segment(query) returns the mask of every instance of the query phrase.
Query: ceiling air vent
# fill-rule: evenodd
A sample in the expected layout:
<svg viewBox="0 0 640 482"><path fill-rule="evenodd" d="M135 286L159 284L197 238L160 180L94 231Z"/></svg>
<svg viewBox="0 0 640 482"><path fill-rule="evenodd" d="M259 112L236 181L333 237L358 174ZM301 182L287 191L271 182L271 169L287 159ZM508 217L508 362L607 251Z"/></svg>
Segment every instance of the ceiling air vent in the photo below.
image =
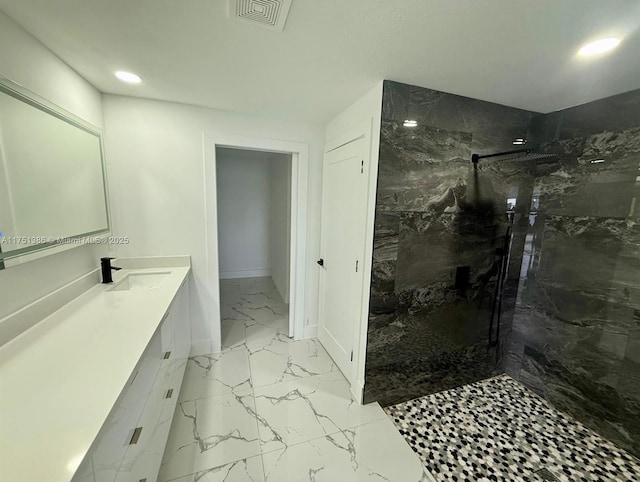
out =
<svg viewBox="0 0 640 482"><path fill-rule="evenodd" d="M237 19L254 23L274 31L283 31L292 0L229 0L229 16Z"/></svg>

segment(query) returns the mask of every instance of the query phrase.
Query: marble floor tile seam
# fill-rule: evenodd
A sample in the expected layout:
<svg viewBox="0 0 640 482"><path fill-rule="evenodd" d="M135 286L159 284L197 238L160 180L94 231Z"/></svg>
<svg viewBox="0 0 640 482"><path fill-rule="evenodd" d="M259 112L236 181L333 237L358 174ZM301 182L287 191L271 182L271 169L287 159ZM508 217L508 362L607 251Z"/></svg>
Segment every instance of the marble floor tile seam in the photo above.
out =
<svg viewBox="0 0 640 482"><path fill-rule="evenodd" d="M338 370L336 365L326 352L317 338L311 338L300 340L294 340L290 338L279 347L288 346L293 350L297 348L313 345L314 349L310 355L305 354L301 356L299 352L278 353L275 347L269 348L270 344L260 349L250 353L251 379L253 388L261 388L296 379L302 379L334 372ZM257 379L262 377L258 377L254 370L257 363L256 358L260 355L264 355L266 352L272 356L272 361L277 360L285 361L286 365L284 370L279 371L280 376L267 382ZM314 363L305 366L305 363L314 360L320 360L326 358L326 362L318 364ZM323 369L322 365L327 365ZM322 356L318 357L319 352Z"/></svg>
<svg viewBox="0 0 640 482"><path fill-rule="evenodd" d="M238 397L251 397L253 400L254 413L252 414L259 432L261 418L266 427L269 423L261 412L259 405L256 400L256 392L255 388L243 388L237 390L221 394L189 400L183 400L178 403L182 404L185 403L190 404L198 401L209 400L209 405L215 405L215 401L227 398L231 395ZM383 420L389 417L383 412L383 417L361 423L349 423L341 428L336 428L336 430L329 430L318 436L292 443L285 444L285 448L294 446L314 440L350 430ZM266 450L264 447L265 443L260 441L260 453L269 453L278 450L282 450L282 448L276 447ZM276 385L294 382L297 380L289 380L258 388L267 389ZM326 374L314 375L316 377L321 377ZM201 412L200 416L207 416ZM353 402L352 398L349 402Z"/></svg>
<svg viewBox="0 0 640 482"><path fill-rule="evenodd" d="M183 412L187 418L193 418L193 426L188 429L198 434L192 439L190 435L182 441L178 438L179 443L169 444L165 450L160 475L163 481L172 480L215 468L260 455L260 445L258 431L258 422L255 416L254 398L252 393L247 393L241 397L229 394L213 398L235 398L238 402L232 410L239 410L237 422L230 422L228 418L222 421L223 429L219 432L203 431L203 427L212 412L202 407L198 407L196 402L185 402L193 405L186 413L181 407L176 407ZM228 443L224 439L233 439L244 440L247 444L242 447L229 447L214 457L225 460L205 462L204 458L210 449L214 450ZM197 445L209 443L209 439L214 439L211 447L197 449ZM186 468L180 458L180 451L187 452ZM219 409L223 410L234 405L232 401L231 404L220 404ZM228 448L232 451L239 451L234 455L230 456ZM192 456L188 455L188 451L193 451ZM252 437L248 441L245 437ZM170 454L167 462L167 454Z"/></svg>
<svg viewBox="0 0 640 482"><path fill-rule="evenodd" d="M247 387L245 388L233 388L226 392L222 393L214 394L206 396L199 396L191 398L179 399L178 404L192 402L207 400L213 400L230 395L231 394L237 396L248 396L250 391L253 395L253 387Z"/></svg>
<svg viewBox="0 0 640 482"><path fill-rule="evenodd" d="M222 469L227 468L225 477L229 476L236 466L241 463L246 469L251 465L250 476L247 472L243 473L240 479L232 478L223 478L232 482L236 480L250 480L261 481L272 480L275 482L289 482L307 480L316 480L313 478L306 479L305 477L312 473L316 473L328 468L323 466L318 470L314 470L312 465L308 468L309 472L302 475L303 471L308 469L296 470L300 476L295 478L272 478L272 473L281 458L286 458L290 451L294 451L298 448L313 446L318 447L323 441L331 440L330 445L338 447L339 450L352 450L347 447L340 447L339 443L349 440L353 440L356 434L355 430L337 432L316 438L311 440L297 444L290 445L284 449L279 449L243 459L209 468L205 468L182 475L163 480L162 482L188 481L193 482L201 479L208 480L207 475L212 472L217 472ZM407 450L409 447L404 444L401 446L416 459L420 474L419 478L420 482L435 482L436 479L430 474L411 450ZM370 472L365 480L378 480L378 476L388 480L403 482L410 479L402 478L388 478L374 472ZM357 450L358 455L352 454L358 459L353 461L359 468L365 460L360 459L360 448L359 446L353 450ZM268 471L264 456L276 456L280 453L276 460L272 458ZM359 428L369 425L375 424L376 422L361 425ZM337 440L339 434L342 435L343 440ZM349 480L354 480L347 474L345 474ZM411 480L418 482L418 478L411 478ZM396 444L392 444L396 449L400 448ZM297 466L299 461L295 460L293 463ZM222 480L218 476L214 480ZM306 462L302 461L304 468ZM363 465L368 469L368 465ZM359 477L358 480L364 480Z"/></svg>
<svg viewBox="0 0 640 482"><path fill-rule="evenodd" d="M241 459L231 462L226 463L212 467L202 469L167 479L158 480L158 482L171 482L180 481L186 478L194 477L194 481L201 479L197 476L201 474L204 476L207 473L240 462L252 459L260 458L260 466L262 478L266 479L264 468L264 464L262 458L262 453L257 455L253 456L246 459ZM230 478L229 482L234 482Z"/></svg>
<svg viewBox="0 0 640 482"><path fill-rule="evenodd" d="M259 320L253 319L249 314L241 312L242 307L238 307L237 305L226 305L222 305L222 308L230 308L234 311L246 318L226 317L221 317L221 321L228 322L234 322L248 324L246 323L257 324L263 324L267 322L264 320ZM274 313L274 317L267 321L282 320L288 318L288 313L277 313L274 311L272 306L266 305L253 307L251 308L255 310L266 308L271 309ZM282 305L287 305L283 303Z"/></svg>
<svg viewBox="0 0 640 482"><path fill-rule="evenodd" d="M225 363L228 359L230 353L239 354L243 347L236 347L226 352L215 353L210 354L193 356L189 358L187 368L179 396L178 401L183 402L206 399L230 393L241 393L246 390L252 390L253 386L251 382L250 368L247 352L244 369L240 363L230 364L226 363L226 368L227 372L237 366L235 373L242 373L246 370L246 378L242 378L233 385L229 385L229 380L223 381L223 374L216 374L216 367L221 363ZM227 389L219 393L214 393L206 396L198 395L189 396L185 399L185 394L193 390L191 376L191 371L197 371L199 367L202 371L197 378L198 382L203 384L214 383L221 385ZM192 363L198 368L192 368Z"/></svg>
<svg viewBox="0 0 640 482"><path fill-rule="evenodd" d="M326 438L334 436L338 434L346 435L347 433L352 432L356 429L364 427L370 425L378 423L386 419L378 419L359 424L342 429L328 432L322 435L298 442L294 443L288 444L284 448L277 448L265 450L261 451L260 455L271 454L271 453L285 450L293 448L302 445L315 442ZM409 449L412 449L408 443L404 439L403 442Z"/></svg>
<svg viewBox="0 0 640 482"><path fill-rule="evenodd" d="M352 397L339 395L333 390L344 390L347 383L342 374L328 373L296 380L290 380L254 390L254 397L257 415L261 418L263 431L277 436L283 446L295 444L342 431L349 430L377 421L389 419L379 405L371 405L363 406L355 402ZM292 438L298 441L293 442L290 431L287 435L282 430L288 430L293 427L297 435ZM288 422L284 427L280 421L282 412L286 413ZM263 439L263 445L269 444L274 439ZM305 435L307 429L311 432ZM324 384L327 389L321 388Z"/></svg>
<svg viewBox="0 0 640 482"><path fill-rule="evenodd" d="M268 454L275 452L289 449L301 445L316 441L339 434L344 434L354 429L368 425L374 423L381 421L379 420L375 420L347 428L326 432L324 434L305 440L293 443L287 444L283 447L276 447L271 449L261 450L261 455Z"/></svg>
<svg viewBox="0 0 640 482"><path fill-rule="evenodd" d="M297 377L293 379L281 381L260 387L249 387L233 388L227 392L209 396L201 397L197 397L181 400L180 405L185 404L190 405L196 403L202 406L215 406L217 401L226 399L231 395L238 397L251 397L253 404L253 410L252 417L257 425L258 431L260 433L260 419L264 419L263 424L270 427L270 422L265 418L256 400L256 388L263 390L268 390L280 384L284 385L294 383L316 377L321 378L333 372L328 372L304 377ZM284 447L297 445L308 441L338 433L359 427L369 422L359 423L355 422L339 427L334 430L327 430L321 435L298 441L294 443L287 443ZM262 441L259 449L261 453L267 453L280 448L276 447L270 450L266 450ZM383 419L387 415L380 409L380 410ZM200 416L206 416L206 412L201 411ZM353 399L349 398L348 402L353 404ZM320 409L321 414L323 409Z"/></svg>
<svg viewBox="0 0 640 482"><path fill-rule="evenodd" d="M300 380L313 377L324 375L335 372L338 370L335 368L333 369L316 373L311 373L283 380L280 380L263 384L258 384L252 385L254 389L262 389L266 388L271 387L278 384L283 383L294 380Z"/></svg>
<svg viewBox="0 0 640 482"><path fill-rule="evenodd" d="M382 420L374 420L362 424L358 424L347 428L329 432L319 436L306 440L286 445L284 448L275 448L266 450L262 450L262 443L260 453L249 458L261 457L263 476L266 477L262 456L276 452L282 452L303 445L319 441L340 434L346 436L355 429L380 422ZM211 471L246 459L237 459L239 460L234 460L210 467L205 467L195 471L178 475L169 479L164 479L163 482L170 482L199 474L205 472ZM411 448L407 443L407 446L410 450ZM255 423L258 423L257 418Z"/></svg>

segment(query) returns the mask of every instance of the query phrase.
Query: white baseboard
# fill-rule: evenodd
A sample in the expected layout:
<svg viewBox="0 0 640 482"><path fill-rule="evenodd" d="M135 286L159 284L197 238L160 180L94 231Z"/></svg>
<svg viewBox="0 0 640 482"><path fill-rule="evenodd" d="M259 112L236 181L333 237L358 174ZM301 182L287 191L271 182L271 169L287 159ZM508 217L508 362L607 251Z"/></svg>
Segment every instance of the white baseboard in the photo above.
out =
<svg viewBox="0 0 640 482"><path fill-rule="evenodd" d="M350 386L350 390L353 397L355 401L359 404L363 404L364 388L364 382L359 380L358 379L355 383Z"/></svg>
<svg viewBox="0 0 640 482"><path fill-rule="evenodd" d="M309 325L304 327L303 334L303 338L301 339L315 338L317 337L318 331L318 325L316 324L314 325Z"/></svg>
<svg viewBox="0 0 640 482"><path fill-rule="evenodd" d="M253 278L254 277L271 277L271 269L258 269L256 270L241 270L233 271L219 272L219 278L222 279Z"/></svg>
<svg viewBox="0 0 640 482"><path fill-rule="evenodd" d="M207 355L212 353L212 345L211 340L196 340L192 341L191 348L189 356L193 357L194 356L198 356Z"/></svg>

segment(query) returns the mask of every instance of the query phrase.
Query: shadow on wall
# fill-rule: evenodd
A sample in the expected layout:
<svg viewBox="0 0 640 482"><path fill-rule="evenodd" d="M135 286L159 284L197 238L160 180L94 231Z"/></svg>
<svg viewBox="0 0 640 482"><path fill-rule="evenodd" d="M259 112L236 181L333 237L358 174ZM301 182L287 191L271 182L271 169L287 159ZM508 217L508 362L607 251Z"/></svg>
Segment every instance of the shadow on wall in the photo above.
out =
<svg viewBox="0 0 640 482"><path fill-rule="evenodd" d="M492 305L497 283L496 248L501 247L509 225L506 201L517 188L514 183L523 167L514 163L481 162L476 172L470 162L472 153L486 154L513 149L512 139L525 136L534 113L394 82L385 82L379 168L365 395L366 401L375 400L387 405L472 382L492 375L505 345L503 340L508 330L500 329L501 339L496 340L497 328L489 333ZM504 287L511 293L502 306L506 308L514 306L518 278L512 274ZM405 119L417 120L418 127L408 128L403 125ZM508 323L510 316L503 314L503 325Z"/></svg>
<svg viewBox="0 0 640 482"><path fill-rule="evenodd" d="M505 371L559 407L635 454L640 454L640 314L640 263L637 257L640 241L635 203L638 193L636 178L640 161L640 121L635 120L640 102L640 90L556 113L544 115L385 80L384 90L365 390L365 401L377 400L385 406L471 382ZM522 137L554 156L527 160L501 159L482 160L475 172L470 163L471 153L485 154L513 149L512 140ZM500 324L491 326L491 312L498 282L497 253L507 236L510 246L503 283ZM404 119L417 120L418 127L403 127Z"/></svg>

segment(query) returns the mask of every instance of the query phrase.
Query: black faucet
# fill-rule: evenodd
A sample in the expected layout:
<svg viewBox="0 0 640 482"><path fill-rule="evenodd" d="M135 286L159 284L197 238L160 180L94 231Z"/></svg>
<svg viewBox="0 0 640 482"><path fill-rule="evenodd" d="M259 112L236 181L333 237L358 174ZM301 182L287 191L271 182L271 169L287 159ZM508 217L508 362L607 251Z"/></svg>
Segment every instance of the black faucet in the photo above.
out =
<svg viewBox="0 0 640 482"><path fill-rule="evenodd" d="M101 263L102 283L113 283L112 274L112 270L119 270L122 268L111 266L111 260L116 259L109 257L104 257L100 259Z"/></svg>

